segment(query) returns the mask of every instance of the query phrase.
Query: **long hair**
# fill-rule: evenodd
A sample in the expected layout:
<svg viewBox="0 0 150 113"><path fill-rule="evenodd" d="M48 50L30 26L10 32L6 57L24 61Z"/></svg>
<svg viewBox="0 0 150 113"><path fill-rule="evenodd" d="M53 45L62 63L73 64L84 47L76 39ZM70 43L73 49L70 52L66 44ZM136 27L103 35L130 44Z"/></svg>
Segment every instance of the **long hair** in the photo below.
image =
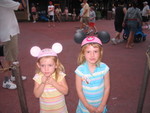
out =
<svg viewBox="0 0 150 113"><path fill-rule="evenodd" d="M99 48L99 53L100 53L97 63L96 61L96 65L99 65L101 61L103 54L103 49L101 45L99 44L94 43L90 43L88 44L87 44L82 47L78 57L77 63L80 65L86 62L85 55L84 57L85 51L86 48L88 48L86 47L90 45L94 47L95 48Z"/></svg>
<svg viewBox="0 0 150 113"><path fill-rule="evenodd" d="M57 68L56 68L54 73L56 73L56 76L55 77L57 82L60 72L65 72L64 66L62 64L58 58L59 57L53 56L44 56L46 57L42 57L37 60L37 63L40 63L40 60L43 58L49 58L53 59L56 64ZM37 65L36 68L36 73L40 73L41 72L39 68L38 67Z"/></svg>

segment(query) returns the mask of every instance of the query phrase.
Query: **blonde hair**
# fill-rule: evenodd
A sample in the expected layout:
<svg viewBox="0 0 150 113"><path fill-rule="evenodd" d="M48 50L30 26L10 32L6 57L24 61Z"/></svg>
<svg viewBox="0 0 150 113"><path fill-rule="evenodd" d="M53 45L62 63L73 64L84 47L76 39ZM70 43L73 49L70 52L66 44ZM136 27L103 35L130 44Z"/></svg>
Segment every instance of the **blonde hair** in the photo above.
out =
<svg viewBox="0 0 150 113"><path fill-rule="evenodd" d="M45 56L40 58L37 60L37 63L40 63L40 60L44 58L49 58L53 59L56 64L57 68L55 70L56 76L55 77L57 82L59 75L60 72L65 72L65 71L64 67L60 61L57 56ZM40 73L41 72L38 66L36 66L36 73Z"/></svg>
<svg viewBox="0 0 150 113"><path fill-rule="evenodd" d="M82 47L78 57L77 63L80 65L86 62L85 55L84 57L85 49L88 48L86 47L90 45L94 47L95 48L99 48L99 53L100 53L98 61L97 60L96 65L99 65L101 61L103 53L103 49L101 45L96 43L90 43L88 44L87 44Z"/></svg>

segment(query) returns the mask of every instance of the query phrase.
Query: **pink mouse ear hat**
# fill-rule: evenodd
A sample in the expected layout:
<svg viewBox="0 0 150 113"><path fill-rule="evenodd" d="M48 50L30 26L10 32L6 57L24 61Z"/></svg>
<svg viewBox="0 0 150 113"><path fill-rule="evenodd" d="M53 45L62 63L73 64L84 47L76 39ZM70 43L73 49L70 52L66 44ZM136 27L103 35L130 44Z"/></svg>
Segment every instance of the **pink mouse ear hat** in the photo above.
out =
<svg viewBox="0 0 150 113"><path fill-rule="evenodd" d="M81 47L87 44L92 43L97 43L101 45L102 45L102 43L100 39L95 36L89 36L85 38L82 42Z"/></svg>
<svg viewBox="0 0 150 113"><path fill-rule="evenodd" d="M42 50L41 50L39 54L38 55L38 59L45 56L57 56L57 53L52 50L53 49L46 48Z"/></svg>
<svg viewBox="0 0 150 113"><path fill-rule="evenodd" d="M57 54L61 52L63 48L61 44L59 43L55 43L52 45L52 49L50 48L46 48L41 50L38 46L34 46L30 49L30 53L33 57L37 57L38 59L45 56L57 56Z"/></svg>

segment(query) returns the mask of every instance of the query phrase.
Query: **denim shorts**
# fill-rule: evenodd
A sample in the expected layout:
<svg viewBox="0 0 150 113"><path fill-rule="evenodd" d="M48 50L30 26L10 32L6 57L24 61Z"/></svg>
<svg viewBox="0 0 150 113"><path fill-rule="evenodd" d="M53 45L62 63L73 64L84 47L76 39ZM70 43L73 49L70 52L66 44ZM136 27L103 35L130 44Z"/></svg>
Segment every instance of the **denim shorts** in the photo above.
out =
<svg viewBox="0 0 150 113"><path fill-rule="evenodd" d="M130 32L131 31L136 32L138 28L139 24L138 21L132 20L134 21L131 20L129 21L127 21L127 26Z"/></svg>

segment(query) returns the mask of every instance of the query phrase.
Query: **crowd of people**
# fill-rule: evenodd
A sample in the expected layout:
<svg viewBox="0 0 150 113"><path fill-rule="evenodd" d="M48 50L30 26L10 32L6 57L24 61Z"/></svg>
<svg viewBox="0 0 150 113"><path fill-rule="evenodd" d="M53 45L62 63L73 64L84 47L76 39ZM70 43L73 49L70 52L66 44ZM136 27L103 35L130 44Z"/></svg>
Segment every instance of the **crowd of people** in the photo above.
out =
<svg viewBox="0 0 150 113"><path fill-rule="evenodd" d="M149 22L150 9L147 1L143 2L143 9L141 10L137 7L137 3L136 2L132 2L132 4L130 4L128 8L126 7L125 6L123 2L117 2L113 5L115 6L113 9L115 17L114 18L114 24L116 32L116 36L110 40L113 42L111 43L115 45L120 43L124 41L125 40L121 39L120 35L121 35L123 29L127 29L129 33L128 39L127 41L126 48L131 48L129 49L133 48L134 44L134 41L135 33L139 31L139 28L141 28L141 33L143 28L150 29L149 27L148 20Z"/></svg>
<svg viewBox="0 0 150 113"><path fill-rule="evenodd" d="M76 9L74 7L71 12L69 11L68 7L65 7L63 11L62 10L60 6L61 5L57 5L55 6L52 1L49 1L49 5L48 6L47 11L43 11L48 14L43 15L48 19L46 20L45 18L45 21L49 20L47 21L56 21L60 22L65 21L76 21L78 20L77 15ZM36 23L36 20L41 20L40 17L40 11L38 11L34 3L32 3L31 10L31 18L33 21L33 23ZM53 18L52 20L50 19L50 15L54 17ZM52 9L49 7L53 7L53 10L49 10Z"/></svg>

